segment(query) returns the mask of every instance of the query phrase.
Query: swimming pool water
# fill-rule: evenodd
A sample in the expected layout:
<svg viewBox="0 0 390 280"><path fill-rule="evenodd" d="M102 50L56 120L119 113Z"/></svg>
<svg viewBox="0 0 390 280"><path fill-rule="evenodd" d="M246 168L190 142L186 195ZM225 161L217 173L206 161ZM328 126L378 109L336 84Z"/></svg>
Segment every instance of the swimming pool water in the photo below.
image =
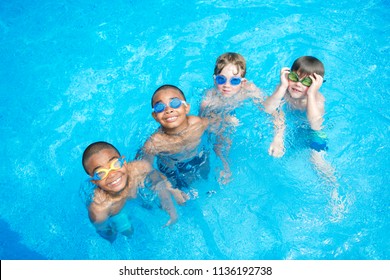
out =
<svg viewBox="0 0 390 280"><path fill-rule="evenodd" d="M241 0L237 1L145 1L56 1L38 0L31 3L24 1L0 1L0 93L1 151L0 259L323 259L389 259L389 140L389 77L389 1L284 1ZM331 198L334 187L317 175L310 162L308 150L289 142L285 157L277 160L267 155L267 150L272 138L272 126L268 117L249 103L236 111L241 123L234 138L230 157L234 180L226 186L219 186L215 179L215 169L221 166L215 158L209 180L193 185L199 197L178 208L180 219L172 228L161 228L168 217L160 209L145 209L132 202L125 207L132 216L135 232L131 240L120 237L112 245L97 235L89 221L79 191L80 183L86 178L81 165L81 154L89 143L99 140L109 141L130 158L157 126L150 114L150 98L153 91L162 83L172 83L183 89L192 105L191 113L196 114L203 90L212 86L212 74L215 58L227 50L241 53L247 59L247 76L269 95L278 83L280 67L289 66L300 55L313 55L324 61L327 81L321 89L327 100L326 131L329 138L329 150L326 158L335 168L341 202Z"/></svg>

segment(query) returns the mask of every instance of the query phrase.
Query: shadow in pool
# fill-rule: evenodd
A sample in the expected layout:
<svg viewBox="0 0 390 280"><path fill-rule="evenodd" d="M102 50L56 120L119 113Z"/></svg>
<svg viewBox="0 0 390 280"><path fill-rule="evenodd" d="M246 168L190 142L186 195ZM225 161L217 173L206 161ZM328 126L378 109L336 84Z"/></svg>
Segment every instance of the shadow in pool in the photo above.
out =
<svg viewBox="0 0 390 280"><path fill-rule="evenodd" d="M4 221L5 220L0 219L0 230L2 237L0 243L0 259L5 260L43 260L48 259L40 254L30 249L24 245L20 243L20 236L15 232L10 229L9 224Z"/></svg>

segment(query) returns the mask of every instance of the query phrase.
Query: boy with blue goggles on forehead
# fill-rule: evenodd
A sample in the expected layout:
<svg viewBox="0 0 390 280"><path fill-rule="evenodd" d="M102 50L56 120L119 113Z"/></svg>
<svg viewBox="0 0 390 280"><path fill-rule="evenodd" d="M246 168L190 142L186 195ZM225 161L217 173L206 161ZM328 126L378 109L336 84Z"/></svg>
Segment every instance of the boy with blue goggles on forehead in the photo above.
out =
<svg viewBox="0 0 390 280"><path fill-rule="evenodd" d="M151 98L152 114L153 118L161 125L147 140L142 148L142 152L139 156L153 164L155 159L159 170L173 183L174 187L181 189L188 188L195 181L199 179L207 179L209 172L209 161L208 152L202 140L208 125L208 119L189 115L191 105L186 102L184 94L181 89L173 85L163 85L156 90Z"/></svg>
<svg viewBox="0 0 390 280"><path fill-rule="evenodd" d="M90 177L90 184L94 187L87 202L88 212L90 220L95 227L98 234L102 237L112 242L116 239L118 233L130 237L134 231L128 215L123 210L125 204L128 200L138 198L143 199L143 194L148 191L159 203L162 208L167 212L170 218L166 225L166 227L176 222L177 218L176 210L172 201L171 195L175 197L177 204L183 204L188 198L184 193L171 187L171 185L162 174L152 168L152 166L146 161L138 161L126 162L126 160L112 144L103 141L90 144L83 153L82 162L85 171Z"/></svg>

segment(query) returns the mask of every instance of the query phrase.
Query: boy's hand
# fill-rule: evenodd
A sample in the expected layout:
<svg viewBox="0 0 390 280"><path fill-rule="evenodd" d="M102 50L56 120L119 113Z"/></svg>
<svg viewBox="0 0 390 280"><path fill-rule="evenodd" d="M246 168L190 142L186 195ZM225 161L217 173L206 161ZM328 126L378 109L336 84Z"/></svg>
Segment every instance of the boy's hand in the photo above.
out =
<svg viewBox="0 0 390 280"><path fill-rule="evenodd" d="M283 141L274 140L271 144L269 150L268 149L269 155L279 158L283 156L285 152L284 144Z"/></svg>
<svg viewBox="0 0 390 280"><path fill-rule="evenodd" d="M176 213L172 214L174 213L170 213L170 219L168 221L163 227L167 227L172 225L176 223L178 219L178 218Z"/></svg>
<svg viewBox="0 0 390 280"><path fill-rule="evenodd" d="M315 73L309 76L311 78L312 82L312 83L309 88L307 92L307 94L308 96L313 95L317 92L318 92L323 83L323 78L322 76Z"/></svg>
<svg viewBox="0 0 390 280"><path fill-rule="evenodd" d="M180 205L184 205L187 200L189 200L189 196L184 192L178 189L170 189L170 191L174 198L176 202Z"/></svg>
<svg viewBox="0 0 390 280"><path fill-rule="evenodd" d="M290 73L290 69L287 67L283 67L280 72L280 82L281 86L287 88L288 86L288 74Z"/></svg>
<svg viewBox="0 0 390 280"><path fill-rule="evenodd" d="M218 183L222 185L225 185L232 181L232 174L230 170L222 170L221 172L220 170L219 180L218 178Z"/></svg>

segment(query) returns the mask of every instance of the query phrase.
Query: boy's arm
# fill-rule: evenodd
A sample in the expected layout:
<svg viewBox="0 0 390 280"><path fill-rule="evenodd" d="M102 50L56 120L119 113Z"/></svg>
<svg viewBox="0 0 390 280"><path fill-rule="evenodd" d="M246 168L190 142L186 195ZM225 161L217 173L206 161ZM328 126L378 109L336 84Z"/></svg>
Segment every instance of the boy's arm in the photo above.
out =
<svg viewBox="0 0 390 280"><path fill-rule="evenodd" d="M263 105L264 101L264 95L262 91L253 83L246 83L245 87L247 91L247 94L250 99L252 99L253 103L257 106L259 110L263 110L264 109Z"/></svg>
<svg viewBox="0 0 390 280"><path fill-rule="evenodd" d="M109 215L108 210L106 207L102 207L101 205L94 202L93 202L89 205L88 210L89 219L94 226L96 230L96 231L100 236L109 241L112 242L116 239L117 233L110 225L109 222Z"/></svg>
<svg viewBox="0 0 390 280"><path fill-rule="evenodd" d="M169 189L172 188L170 183L165 176L160 173L159 171L155 170L149 162L143 160L136 162L132 162L137 166L133 170L138 172L137 183L139 185L144 185L145 180L148 180L152 185L152 191L157 192L162 208L167 212L170 217L169 221L164 225L167 226L174 224L177 220L177 215L176 210L173 203Z"/></svg>
<svg viewBox="0 0 390 280"><path fill-rule="evenodd" d="M199 112L198 115L199 117L203 117L207 116L207 109L206 109L212 102L213 91L211 88L204 93L204 96L200 104Z"/></svg>
<svg viewBox="0 0 390 280"><path fill-rule="evenodd" d="M284 111L280 110L276 110L272 115L273 116L274 132L274 136L273 141L270 146L268 151L271 156L277 157L281 157L283 156L285 151L284 144L285 119Z"/></svg>
<svg viewBox="0 0 390 280"><path fill-rule="evenodd" d="M172 188L169 181L162 174L156 170L153 170L149 175L153 185L153 190L157 192L160 200L161 206L168 214L170 218L166 224L165 225L165 226L169 226L177 222L178 217L177 214L176 209L173 202L171 196L171 192L168 190L172 189Z"/></svg>
<svg viewBox="0 0 390 280"><path fill-rule="evenodd" d="M187 194L182 191L178 189L173 188L172 185L168 179L160 172L156 170L152 170L149 175L149 176L152 181L153 185L159 186L155 189L160 191L165 189L173 196L175 200L179 205L183 205L189 198Z"/></svg>
<svg viewBox="0 0 390 280"><path fill-rule="evenodd" d="M323 80L322 76L315 73L309 76L313 81L307 92L307 117L311 127L314 130L321 130L323 121L324 109L324 99L322 95L318 92L320 87L322 86Z"/></svg>
<svg viewBox="0 0 390 280"><path fill-rule="evenodd" d="M149 138L145 143L143 147L138 150L135 159L138 160L143 160L147 161L150 165L153 165L155 154L155 148L152 141L151 142L151 138Z"/></svg>
<svg viewBox="0 0 390 280"><path fill-rule="evenodd" d="M181 205L185 203L189 198L185 193L177 189L172 188L172 185L162 173L156 170L150 165L149 170L146 165L144 168L148 170L148 173L146 177L151 181L152 185L152 190L157 192L162 207L168 214L170 218L168 222L164 225L167 226L174 224L178 220L176 209L172 200L171 194L175 198L176 202Z"/></svg>
<svg viewBox="0 0 390 280"><path fill-rule="evenodd" d="M198 116L200 117L204 117L205 113L205 109L207 105L207 103L204 99L200 104Z"/></svg>
<svg viewBox="0 0 390 280"><path fill-rule="evenodd" d="M230 139L225 137L221 134L220 135L216 135L216 142L214 145L214 151L217 156L221 161L223 165L224 170L220 172L219 180L217 181L222 184L226 184L230 182L231 180L231 172L229 163L228 158L229 151L231 146L231 141Z"/></svg>
<svg viewBox="0 0 390 280"><path fill-rule="evenodd" d="M289 68L285 67L280 71L280 83L274 93L264 101L264 111L270 114L273 114L281 104L283 98L286 92L288 87L288 83L287 76L290 71Z"/></svg>

